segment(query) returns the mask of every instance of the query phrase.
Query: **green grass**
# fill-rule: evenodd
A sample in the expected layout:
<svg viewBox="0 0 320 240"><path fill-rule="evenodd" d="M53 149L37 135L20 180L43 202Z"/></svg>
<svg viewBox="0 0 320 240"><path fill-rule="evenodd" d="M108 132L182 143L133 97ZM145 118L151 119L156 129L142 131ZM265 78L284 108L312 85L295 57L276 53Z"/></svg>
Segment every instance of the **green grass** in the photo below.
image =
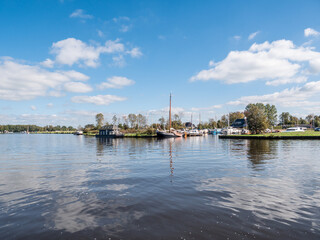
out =
<svg viewBox="0 0 320 240"><path fill-rule="evenodd" d="M298 137L296 138L313 137L320 137L320 132L314 131L312 130L308 130L304 132L287 132L271 133L261 134L243 135L228 135L228 137L235 138L239 137L242 138L281 138L293 138Z"/></svg>
<svg viewBox="0 0 320 240"><path fill-rule="evenodd" d="M30 132L30 134L71 134L75 132L73 131L39 131L35 132Z"/></svg>
<svg viewBox="0 0 320 240"><path fill-rule="evenodd" d="M320 136L320 132L314 131L307 131L303 132L287 132L271 133L264 134L248 135L250 136L254 136L269 137L276 136L274 137L281 136Z"/></svg>

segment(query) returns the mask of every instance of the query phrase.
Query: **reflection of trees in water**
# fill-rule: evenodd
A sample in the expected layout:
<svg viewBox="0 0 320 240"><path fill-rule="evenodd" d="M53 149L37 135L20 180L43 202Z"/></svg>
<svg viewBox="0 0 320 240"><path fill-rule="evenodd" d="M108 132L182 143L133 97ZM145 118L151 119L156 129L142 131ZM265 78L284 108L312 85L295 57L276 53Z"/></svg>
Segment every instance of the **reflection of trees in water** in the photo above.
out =
<svg viewBox="0 0 320 240"><path fill-rule="evenodd" d="M120 143L121 139L115 138L97 138L96 141L96 153L97 159L100 163L103 159L101 158L104 157L106 155L116 155L118 151L119 146L121 145Z"/></svg>
<svg viewBox="0 0 320 240"><path fill-rule="evenodd" d="M112 147L113 145L113 140L114 140L116 139L106 138L97 138L96 141L97 139L96 143L97 147L97 155L102 156L103 156L104 150L104 149L108 147Z"/></svg>
<svg viewBox="0 0 320 240"><path fill-rule="evenodd" d="M248 143L247 156L250 161L251 165L252 163L252 168L256 169L259 165L262 165L266 163L266 160L269 160L274 158L276 154L277 150L277 143L276 141L264 140L249 140Z"/></svg>

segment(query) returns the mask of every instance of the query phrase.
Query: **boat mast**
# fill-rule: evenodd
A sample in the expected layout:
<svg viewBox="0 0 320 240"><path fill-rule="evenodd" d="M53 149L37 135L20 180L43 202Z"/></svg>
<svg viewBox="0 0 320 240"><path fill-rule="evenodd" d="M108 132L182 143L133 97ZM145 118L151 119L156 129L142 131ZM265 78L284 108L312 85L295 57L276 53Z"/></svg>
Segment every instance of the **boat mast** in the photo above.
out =
<svg viewBox="0 0 320 240"><path fill-rule="evenodd" d="M171 125L171 92L170 95L170 101L169 114L169 131L170 133Z"/></svg>

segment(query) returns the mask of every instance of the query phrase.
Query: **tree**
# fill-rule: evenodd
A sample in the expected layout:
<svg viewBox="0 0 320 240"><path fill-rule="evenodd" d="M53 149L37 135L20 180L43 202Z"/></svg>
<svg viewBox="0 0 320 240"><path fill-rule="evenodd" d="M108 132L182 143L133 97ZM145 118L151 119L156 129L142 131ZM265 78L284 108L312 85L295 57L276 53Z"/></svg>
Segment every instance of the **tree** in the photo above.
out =
<svg viewBox="0 0 320 240"><path fill-rule="evenodd" d="M277 119L277 110L275 106L275 105L266 104L265 106L265 110L267 119L268 127L275 126Z"/></svg>
<svg viewBox="0 0 320 240"><path fill-rule="evenodd" d="M300 120L296 117L291 115L290 114L289 119L291 125L295 125L298 124L298 120Z"/></svg>
<svg viewBox="0 0 320 240"><path fill-rule="evenodd" d="M228 116L227 115L223 115L220 120L221 127L219 127L219 128L223 127L228 126Z"/></svg>
<svg viewBox="0 0 320 240"><path fill-rule="evenodd" d="M116 115L115 115L112 117L113 125L116 125L117 121L118 120Z"/></svg>
<svg viewBox="0 0 320 240"><path fill-rule="evenodd" d="M146 117L141 114L138 114L137 116L138 128L139 128L143 127L142 128L146 127L147 123Z"/></svg>
<svg viewBox="0 0 320 240"><path fill-rule="evenodd" d="M101 128L103 124L104 120L104 115L101 113L100 113L96 115L97 128Z"/></svg>
<svg viewBox="0 0 320 240"><path fill-rule="evenodd" d="M160 126L163 130L164 129L166 120L165 119L162 115L161 119L160 117L159 120L158 120L160 124Z"/></svg>
<svg viewBox="0 0 320 240"><path fill-rule="evenodd" d="M279 118L281 125L289 125L290 123L289 118L290 116L289 112L282 112L279 117Z"/></svg>
<svg viewBox="0 0 320 240"><path fill-rule="evenodd" d="M181 128L182 126L182 122L179 115L178 114L174 114L172 123L172 127L176 129Z"/></svg>
<svg viewBox="0 0 320 240"><path fill-rule="evenodd" d="M237 111L239 112L233 112L229 113L229 121L231 125L236 119L242 119L244 118L244 114L245 113L241 112Z"/></svg>
<svg viewBox="0 0 320 240"><path fill-rule="evenodd" d="M128 119L130 123L131 128L135 128L136 127L137 117L135 114L129 114L128 117Z"/></svg>
<svg viewBox="0 0 320 240"><path fill-rule="evenodd" d="M217 128L217 124L216 121L212 118L209 119L208 128Z"/></svg>
<svg viewBox="0 0 320 240"><path fill-rule="evenodd" d="M251 133L256 134L263 132L267 127L267 119L265 111L265 106L261 103L258 103L254 104L248 104L245 109L245 116L247 117L247 121L248 127L251 132Z"/></svg>

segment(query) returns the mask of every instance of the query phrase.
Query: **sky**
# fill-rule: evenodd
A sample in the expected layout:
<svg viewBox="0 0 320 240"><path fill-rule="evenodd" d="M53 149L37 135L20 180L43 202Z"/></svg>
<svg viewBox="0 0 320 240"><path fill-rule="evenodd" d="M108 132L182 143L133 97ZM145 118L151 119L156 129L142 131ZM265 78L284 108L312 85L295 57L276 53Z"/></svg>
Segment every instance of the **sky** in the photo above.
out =
<svg viewBox="0 0 320 240"><path fill-rule="evenodd" d="M173 113L179 114L183 121L189 121L192 114L194 122L220 118L224 114L234 111L243 111L248 103L262 102L276 105L279 114L285 110L298 117L304 117L310 113L320 115L320 0L300 1L295 0L271 1L230 1L193 1L189 0L179 1L131 1L111 0L107 1L45 0L0 0L0 124L70 125L75 126L95 123L95 114L102 112L109 123L115 114L120 118L130 113L147 115L148 122L157 122L161 116L168 117L169 96L171 92Z"/></svg>

